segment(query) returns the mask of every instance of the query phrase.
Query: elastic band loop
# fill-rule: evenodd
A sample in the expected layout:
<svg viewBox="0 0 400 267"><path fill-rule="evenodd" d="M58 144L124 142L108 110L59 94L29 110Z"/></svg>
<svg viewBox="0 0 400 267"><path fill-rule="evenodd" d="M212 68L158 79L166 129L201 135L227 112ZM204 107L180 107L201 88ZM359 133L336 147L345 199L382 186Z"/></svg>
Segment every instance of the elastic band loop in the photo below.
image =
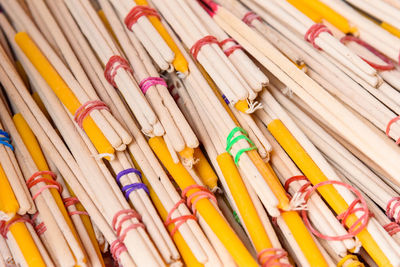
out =
<svg viewBox="0 0 400 267"><path fill-rule="evenodd" d="M0 144L1 144L8 147L13 151L14 151L14 147L13 146L11 143L10 135L6 132L5 131L0 129Z"/></svg>
<svg viewBox="0 0 400 267"><path fill-rule="evenodd" d="M68 198L63 198L63 202L65 207L68 208L70 206L75 205L81 202L79 200L77 197L66 197ZM77 211L70 211L69 214L70 216L77 215L85 215L89 216L90 215L86 212L88 211L81 211L75 210Z"/></svg>
<svg viewBox="0 0 400 267"><path fill-rule="evenodd" d="M141 180L142 176L142 175L140 171L134 168L129 168L127 169L126 169L118 173L116 177L116 180L119 186L121 186L120 180L122 177L131 173L134 173L140 177Z"/></svg>
<svg viewBox="0 0 400 267"><path fill-rule="evenodd" d="M226 104L229 105L230 103L230 102L224 94L222 94L222 97Z"/></svg>
<svg viewBox="0 0 400 267"><path fill-rule="evenodd" d="M127 235L129 231L140 227L145 228L144 224L140 222L141 217L137 212L131 209L124 209L126 210L121 210L116 213L113 218L112 223L112 227L120 241L123 242ZM137 223L132 223L127 227L125 229L121 229L124 222L131 220L132 219L137 219L139 222Z"/></svg>
<svg viewBox="0 0 400 267"><path fill-rule="evenodd" d="M128 14L126 16L124 22L126 26L130 31L132 27L142 16L154 16L160 19L160 16L156 10L148 6L138 5L136 5L136 6L132 8Z"/></svg>
<svg viewBox="0 0 400 267"><path fill-rule="evenodd" d="M372 62L362 57L360 58L363 59L369 65L377 70L385 71L389 70L393 70L395 67L391 59L381 53L376 49L364 41L357 37L349 35L346 35L339 40L343 43L350 41L356 42L358 44L362 46L368 50L387 64L388 65L380 65Z"/></svg>
<svg viewBox="0 0 400 267"><path fill-rule="evenodd" d="M299 176L294 176L286 180L285 185L284 183L284 187L285 191L288 191L290 187L290 184L295 181L305 181L309 183L309 180L303 175L297 175Z"/></svg>
<svg viewBox="0 0 400 267"><path fill-rule="evenodd" d="M392 236L400 232L400 227L397 223L393 222L391 222L383 226L386 231L387 231L390 236Z"/></svg>
<svg viewBox="0 0 400 267"><path fill-rule="evenodd" d="M130 193L137 190L142 189L148 194L150 194L148 187L143 183L133 183L122 187L122 190L125 194L126 199L130 199L129 198Z"/></svg>
<svg viewBox="0 0 400 267"><path fill-rule="evenodd" d="M248 12L243 16L242 21L248 25L248 26L252 26L252 23L255 19L260 21L261 23L262 21L261 17L252 11L250 11Z"/></svg>
<svg viewBox="0 0 400 267"><path fill-rule="evenodd" d="M142 80L139 85L140 88L144 95L147 91L151 86L157 85L161 85L165 87L167 87L167 84L163 78L157 77L149 77Z"/></svg>
<svg viewBox="0 0 400 267"><path fill-rule="evenodd" d="M287 252L281 248L268 248L260 251L257 255L257 259L259 263L260 263L262 267L291 267L292 265L285 263L281 263L280 260L287 257Z"/></svg>
<svg viewBox="0 0 400 267"><path fill-rule="evenodd" d="M52 188L57 189L61 195L63 190L62 186L58 182L54 180L56 178L56 174L50 171L39 171L35 173L26 181L27 186L30 189L37 184L43 181L46 185L42 187L33 195L32 199L35 200L44 190ZM44 175L48 175L52 177L54 179L43 177L42 176Z"/></svg>
<svg viewBox="0 0 400 267"><path fill-rule="evenodd" d="M117 70L121 68L131 73L133 73L133 71L130 66L127 60L118 55L112 55L105 66L104 75L106 79L112 86L116 88L117 87L115 82L114 79L117 73Z"/></svg>
<svg viewBox="0 0 400 267"><path fill-rule="evenodd" d="M388 202L386 208L386 214L389 218L394 220L396 223L400 223L400 209L399 210L396 217L395 218L396 213L396 209L400 208L400 201L400 197L392 197Z"/></svg>
<svg viewBox="0 0 400 267"><path fill-rule="evenodd" d="M227 138L227 143L226 150L232 157L231 150L233 146L233 145L237 143L238 141L243 139L247 141L251 146L247 148L240 149L236 154L234 158L234 161L236 165L238 165L240 157L245 152L257 149L253 142L248 138L247 133L245 130L240 127L235 127L229 134ZM233 136L238 132L243 133L233 138Z"/></svg>
<svg viewBox="0 0 400 267"><path fill-rule="evenodd" d="M307 202L313 192L318 188L325 185L339 185L343 186L353 192L357 197L349 206L347 210L336 217L340 220L344 227L348 216L355 213L355 212L362 211L365 213L361 217L357 219L353 225L348 229L348 234L343 235L339 236L327 236L322 234L316 230L311 224L307 216L307 212L304 208L301 212L304 222L308 229L315 235L323 239L334 241L340 241L354 237L358 234L367 226L369 219L371 215L367 205L363 197L359 191L355 188L350 185L344 183L339 181L332 180L328 180L319 183L310 188L303 199ZM355 208L357 204L361 204L362 207L358 208Z"/></svg>
<svg viewBox="0 0 400 267"><path fill-rule="evenodd" d="M177 230L178 231L180 227L180 226L184 224L187 221L191 219L197 221L197 218L193 215L192 214L188 215L184 215L171 219L173 213L178 209L179 205L183 204L183 206L185 202L182 198L181 200L177 202L169 212L166 219L164 223L165 226L167 226L171 224L175 224L173 229L170 232L170 236L173 237Z"/></svg>
<svg viewBox="0 0 400 267"><path fill-rule="evenodd" d="M319 50L321 50L321 49L317 44L316 46L315 40L322 32L326 32L330 34L332 34L332 33L325 25L318 23L314 24L307 30L307 31L304 37L305 40L313 45L313 47Z"/></svg>
<svg viewBox="0 0 400 267"><path fill-rule="evenodd" d="M120 263L120 259L119 258L122 253L127 251L127 249L125 245L118 239L117 239L111 243L110 248L110 252L114 260Z"/></svg>
<svg viewBox="0 0 400 267"><path fill-rule="evenodd" d="M219 43L221 48L228 43L231 42L233 43L233 45L229 47L224 50L223 50L226 56L228 57L237 50L239 49L243 49L241 45L237 44L235 40L231 38L227 38Z"/></svg>
<svg viewBox="0 0 400 267"><path fill-rule="evenodd" d="M390 129L392 125L393 124L399 120L400 118L400 116L398 116L394 118L389 121L387 125L386 130L385 132L388 137L390 137ZM400 144L400 137L396 142L396 144Z"/></svg>
<svg viewBox="0 0 400 267"><path fill-rule="evenodd" d="M237 213L235 212L237 211L233 211L232 213L235 220L239 225L242 225L239 217Z"/></svg>
<svg viewBox="0 0 400 267"><path fill-rule="evenodd" d="M86 117L89 116L92 111L97 110L101 110L106 109L104 110L109 110L108 106L103 102L99 100L91 100L93 101L88 101L78 108L75 113L74 118L75 122L77 123L80 128L83 128L83 122Z"/></svg>
<svg viewBox="0 0 400 267"><path fill-rule="evenodd" d="M16 223L25 223L25 222L33 224L30 218L26 216L18 217L20 216L15 216L15 217L8 221L9 222L4 221L0 221L0 234L4 237L2 238L7 239L7 234L11 226Z"/></svg>
<svg viewBox="0 0 400 267"><path fill-rule="evenodd" d="M193 214L196 214L196 205L199 200L207 198L207 199L212 200L217 206L217 200L215 196L208 189L203 186L195 184L185 188L182 192L181 195L183 199L186 199L186 203L189 208L191 209ZM200 190L193 193L189 196L187 196L187 195L190 190L194 190L195 189Z"/></svg>
<svg viewBox="0 0 400 267"><path fill-rule="evenodd" d="M194 58L195 59L197 60L197 57L199 52L204 45L211 44L218 44L218 41L216 37L209 35L202 38L195 43L193 45L190 50L190 52Z"/></svg>

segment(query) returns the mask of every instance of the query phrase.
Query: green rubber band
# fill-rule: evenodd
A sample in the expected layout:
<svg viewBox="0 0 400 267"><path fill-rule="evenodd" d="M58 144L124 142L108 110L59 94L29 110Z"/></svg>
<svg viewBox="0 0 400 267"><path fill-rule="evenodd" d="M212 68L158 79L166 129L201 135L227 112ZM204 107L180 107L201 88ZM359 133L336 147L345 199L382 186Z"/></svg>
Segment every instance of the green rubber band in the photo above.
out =
<svg viewBox="0 0 400 267"><path fill-rule="evenodd" d="M227 138L227 145L226 150L232 157L231 150L233 146L233 145L237 143L238 141L243 139L247 141L251 146L252 147L240 149L237 153L234 159L235 164L238 165L239 159L240 157L244 152L252 150L257 149L252 141L249 139L248 134L245 130L240 127L235 127L229 134ZM233 136L238 132L239 132L243 133L233 138Z"/></svg>

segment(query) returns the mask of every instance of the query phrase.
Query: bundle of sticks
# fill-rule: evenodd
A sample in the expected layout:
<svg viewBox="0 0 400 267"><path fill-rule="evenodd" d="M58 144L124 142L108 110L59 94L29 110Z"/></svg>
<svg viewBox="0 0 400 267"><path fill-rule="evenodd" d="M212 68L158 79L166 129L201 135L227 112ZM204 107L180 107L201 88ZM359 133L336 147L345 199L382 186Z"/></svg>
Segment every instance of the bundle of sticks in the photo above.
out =
<svg viewBox="0 0 400 267"><path fill-rule="evenodd" d="M319 266L400 266L400 114L400 25L398 0L122 0L0 0L0 266L194 266Z"/></svg>

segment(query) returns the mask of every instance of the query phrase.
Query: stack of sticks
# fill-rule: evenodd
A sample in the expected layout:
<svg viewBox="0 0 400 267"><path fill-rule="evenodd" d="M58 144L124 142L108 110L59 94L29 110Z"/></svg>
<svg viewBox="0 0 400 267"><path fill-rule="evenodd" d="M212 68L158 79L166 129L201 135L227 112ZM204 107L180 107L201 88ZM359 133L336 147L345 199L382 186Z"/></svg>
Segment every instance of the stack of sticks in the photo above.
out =
<svg viewBox="0 0 400 267"><path fill-rule="evenodd" d="M318 0L122 0L0 0L0 238L0 266L186 266L400 266L400 149L400 89L399 76L400 22L396 16L400 6L397 0L362 1Z"/></svg>

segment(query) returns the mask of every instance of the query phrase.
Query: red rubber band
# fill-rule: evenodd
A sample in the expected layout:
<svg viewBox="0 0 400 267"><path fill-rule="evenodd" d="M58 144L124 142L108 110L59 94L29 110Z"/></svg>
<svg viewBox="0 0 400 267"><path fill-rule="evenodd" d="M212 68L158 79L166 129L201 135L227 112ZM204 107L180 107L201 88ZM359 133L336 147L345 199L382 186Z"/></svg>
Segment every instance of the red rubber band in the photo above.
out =
<svg viewBox="0 0 400 267"><path fill-rule="evenodd" d="M400 223L400 210L398 213L396 218L394 217L397 208L400 208L400 197L394 197L388 201L386 208L386 214L389 218L394 220L396 223Z"/></svg>
<svg viewBox="0 0 400 267"><path fill-rule="evenodd" d="M322 32L326 32L330 34L332 34L332 33L325 25L318 23L314 24L307 30L307 31L304 37L304 39L312 44L315 49L321 50L321 49L317 44L316 46L315 40Z"/></svg>
<svg viewBox="0 0 400 267"><path fill-rule="evenodd" d="M106 79L110 84L116 88L117 87L115 82L114 79L116 75L119 68L125 69L127 71L131 73L133 73L133 71L130 66L127 60L118 55L115 55L111 57L110 58L105 66L104 75Z"/></svg>
<svg viewBox="0 0 400 267"><path fill-rule="evenodd" d="M288 253L284 250L280 248L268 248L260 251L257 255L258 262L260 263L262 267L292 267L292 265L285 263L281 263L280 260L287 257Z"/></svg>
<svg viewBox="0 0 400 267"><path fill-rule="evenodd" d="M93 101L88 101L79 107L76 111L74 116L74 120L78 125L81 128L83 128L83 122L86 117L89 116L92 111L97 110L101 110L106 109L104 110L109 110L108 106L103 102L99 100L91 100Z"/></svg>
<svg viewBox="0 0 400 267"><path fill-rule="evenodd" d="M145 228L144 224L140 222L138 223L133 223L124 229L122 229L122 224L127 221L135 218L140 221L141 220L141 216L135 211L131 209L124 209L126 210L121 210L116 213L113 218L112 222L112 226L117 235L121 242L123 242L128 232L139 227ZM123 217L119 220L117 219L121 216Z"/></svg>
<svg viewBox="0 0 400 267"><path fill-rule="evenodd" d="M393 222L391 222L383 226L386 231L387 231L390 236L392 236L400 232L400 227L397 223Z"/></svg>
<svg viewBox="0 0 400 267"><path fill-rule="evenodd" d="M39 171L35 173L26 181L27 186L30 189L37 184L41 182L47 183L46 184L46 185L40 188L32 197L34 201L44 190L52 188L57 189L61 195L63 190L62 186L57 181L53 180L56 178L56 174L50 171ZM50 178L42 177L44 175L48 175L54 179Z"/></svg>
<svg viewBox="0 0 400 267"><path fill-rule="evenodd" d="M171 219L173 213L178 209L179 205L184 204L185 202L182 198L181 200L177 202L169 212L168 214L165 222L164 225L167 226L171 224L175 224L175 227L171 230L170 235L172 238L176 232L177 230L178 232L179 227L187 221L191 219L197 221L197 218L193 215L185 215Z"/></svg>
<svg viewBox="0 0 400 267"><path fill-rule="evenodd" d="M391 59L387 57L381 53L376 49L364 41L357 37L349 35L346 35L339 40L343 43L350 41L356 42L358 44L364 47L376 56L388 64L386 65L381 65L377 64L365 59L365 58L361 57L366 63L377 70L385 71L390 70L394 70L395 66L391 60Z"/></svg>
<svg viewBox="0 0 400 267"><path fill-rule="evenodd" d="M199 52L204 45L211 44L219 44L217 38L213 36L209 35L207 35L199 40L191 47L190 52L194 58L195 59L197 60L197 57Z"/></svg>
<svg viewBox="0 0 400 267"><path fill-rule="evenodd" d="M200 185L195 184L185 188L182 192L181 195L183 199L186 199L186 202L187 206L191 209L193 214L196 214L196 205L198 201L202 199L207 199L205 198L212 200L217 206L217 200L215 196L206 188L204 186L200 186ZM187 196L188 192L193 189L197 189L200 190L193 193L189 196Z"/></svg>
<svg viewBox="0 0 400 267"><path fill-rule="evenodd" d="M322 182L315 185L308 190L304 198L306 202L315 190L320 187L328 184L333 185L340 185L345 187L354 193L357 197L349 206L347 210L336 217L341 221L342 225L345 226L345 223L349 215L353 214L358 211L363 211L364 213L361 217L357 219L355 223L348 229L348 234L339 236L330 236L324 235L317 231L311 224L308 218L306 210L302 210L301 213L303 219L306 226L312 233L318 237L328 240L335 241L341 241L347 239L352 238L358 234L367 226L369 219L371 215L367 205L363 197L359 191L350 185L344 183L339 181L330 180ZM363 206L359 208L354 208L359 202Z"/></svg>
<svg viewBox="0 0 400 267"><path fill-rule="evenodd" d="M227 38L219 43L219 44L221 48L228 43L233 42L231 43L235 44L229 47L224 50L223 50L226 56L228 57L237 50L239 49L243 49L243 47L241 45L237 44L235 40L231 38Z"/></svg>
<svg viewBox="0 0 400 267"><path fill-rule="evenodd" d="M390 134L390 129L392 124L396 122L400 119L400 116L398 116L394 118L389 121L387 125L386 130L385 132L388 137L390 137L389 132ZM400 137L396 142L397 145L400 144Z"/></svg>
<svg viewBox="0 0 400 267"><path fill-rule="evenodd" d="M291 183L295 181L301 181L301 180L305 181L309 183L308 179L303 175L296 175L298 176L294 176L286 180L285 185L284 183L284 187L285 191L288 191Z"/></svg>
<svg viewBox="0 0 400 267"><path fill-rule="evenodd" d="M261 17L252 11L247 12L244 16L243 15L242 21L248 25L251 26L253 25L251 25L254 20L257 20L262 21Z"/></svg>
<svg viewBox="0 0 400 267"><path fill-rule="evenodd" d="M70 206L80 203L79 199L76 197L68 197L63 199L64 206L67 208ZM81 211L77 210L75 211L71 211L67 213L71 216L76 215L85 215L89 216L90 215L86 212L88 211Z"/></svg>
<svg viewBox="0 0 400 267"><path fill-rule="evenodd" d="M111 243L110 248L110 252L114 260L118 262L119 264L119 258L122 253L127 251L127 249L125 245L118 239L117 239Z"/></svg>
<svg viewBox="0 0 400 267"><path fill-rule="evenodd" d="M128 14L126 16L124 22L126 26L130 31L132 27L142 16L154 16L160 19L160 16L156 10L148 6L138 5L136 5L136 6L132 8Z"/></svg>
<svg viewBox="0 0 400 267"><path fill-rule="evenodd" d="M144 95L145 94L151 86L160 85L167 87L167 83L166 82L163 78L157 77L147 77L140 82L139 86Z"/></svg>
<svg viewBox="0 0 400 267"><path fill-rule="evenodd" d="M26 216L18 217L20 216L15 216L15 217L6 222L7 221L0 221L0 234L4 237L2 238L7 239L7 234L9 231L11 226L16 223L25 223L25 222L33 224L30 218Z"/></svg>

